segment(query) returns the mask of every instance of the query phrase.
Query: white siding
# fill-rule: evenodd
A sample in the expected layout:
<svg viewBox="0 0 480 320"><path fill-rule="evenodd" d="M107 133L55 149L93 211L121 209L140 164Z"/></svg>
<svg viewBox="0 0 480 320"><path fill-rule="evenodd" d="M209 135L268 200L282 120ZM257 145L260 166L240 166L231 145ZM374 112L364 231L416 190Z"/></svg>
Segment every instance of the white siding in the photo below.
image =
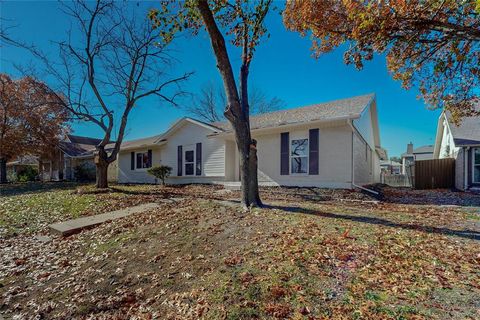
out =
<svg viewBox="0 0 480 320"><path fill-rule="evenodd" d="M161 164L161 154L159 146L155 148L153 147L142 147L142 148L134 150L121 151L118 156L118 179L119 183L155 183L155 178L146 172L147 169L140 169L134 168L134 170L131 170L131 152L147 152L150 148L152 151L152 166L156 166Z"/></svg>
<svg viewBox="0 0 480 320"><path fill-rule="evenodd" d="M172 167L172 176L166 181L169 183L193 183L198 182L207 183L219 181L223 181L225 173L225 145L224 141L218 138L211 138L206 137L214 132L213 131L199 125L186 121L185 123L169 136L167 138L167 143L159 147L140 148L135 150L122 151L119 156L119 182L124 183L155 183L155 178L148 174L145 169L139 169L131 170L130 157L132 151L137 152L142 152L152 148L153 165L167 165ZM196 143L202 143L202 176L185 176L185 168L183 168L183 176L177 177L177 149L180 144L184 150L187 148L195 148Z"/></svg>
<svg viewBox="0 0 480 320"><path fill-rule="evenodd" d="M369 105L362 113L360 118L353 121L354 126L359 132L365 141L369 144L372 149L375 149L375 144L373 132L372 117L371 107Z"/></svg>
<svg viewBox="0 0 480 320"><path fill-rule="evenodd" d="M453 136L450 131L448 124L448 123L444 117L443 118L442 124L443 126L443 134L441 140L440 148L439 153L439 158L449 158L454 156L459 150L459 148L455 147Z"/></svg>
<svg viewBox="0 0 480 320"><path fill-rule="evenodd" d="M374 162L375 164L374 155L375 153L365 141L356 133L353 136L354 162L354 183L357 185L365 185L374 182Z"/></svg>

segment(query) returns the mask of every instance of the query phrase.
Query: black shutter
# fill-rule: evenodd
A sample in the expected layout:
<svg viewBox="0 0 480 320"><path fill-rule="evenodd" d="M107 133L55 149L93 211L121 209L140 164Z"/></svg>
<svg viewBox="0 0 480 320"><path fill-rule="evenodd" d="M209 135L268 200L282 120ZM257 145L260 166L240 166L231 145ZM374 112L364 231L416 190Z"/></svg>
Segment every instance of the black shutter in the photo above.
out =
<svg viewBox="0 0 480 320"><path fill-rule="evenodd" d="M182 158L183 160L183 155L182 146L178 146L177 159L177 176L182 176L182 169L183 163Z"/></svg>
<svg viewBox="0 0 480 320"><path fill-rule="evenodd" d="M131 170L134 170L135 168L135 152L131 152Z"/></svg>
<svg viewBox="0 0 480 320"><path fill-rule="evenodd" d="M201 143L197 143L196 146L196 175L198 176L202 174L202 145Z"/></svg>
<svg viewBox="0 0 480 320"><path fill-rule="evenodd" d="M148 151L148 166L149 168L152 167L153 160L152 157L152 151L150 148Z"/></svg>
<svg viewBox="0 0 480 320"><path fill-rule="evenodd" d="M318 175L319 173L319 129L310 129L309 132L309 175Z"/></svg>
<svg viewBox="0 0 480 320"><path fill-rule="evenodd" d="M289 132L283 132L282 134L281 132L281 137L280 166L280 174L283 175L288 175L289 173Z"/></svg>
<svg viewBox="0 0 480 320"><path fill-rule="evenodd" d="M466 156L468 157L467 160L468 166L467 171L467 175L468 181L467 179L468 185L467 183L467 188L471 186L473 181L473 154L474 156L473 148L471 148L467 150L465 149Z"/></svg>

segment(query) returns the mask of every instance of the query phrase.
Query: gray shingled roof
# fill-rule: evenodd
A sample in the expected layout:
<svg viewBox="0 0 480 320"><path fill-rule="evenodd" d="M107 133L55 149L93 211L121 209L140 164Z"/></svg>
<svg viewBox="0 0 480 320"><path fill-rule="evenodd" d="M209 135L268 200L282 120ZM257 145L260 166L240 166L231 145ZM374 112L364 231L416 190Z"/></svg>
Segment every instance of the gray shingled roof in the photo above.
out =
<svg viewBox="0 0 480 320"><path fill-rule="evenodd" d="M401 156L401 157L414 156L414 154L419 154L432 153L433 155L434 150L434 146L432 145L426 145L414 149L412 154L404 153Z"/></svg>
<svg viewBox="0 0 480 320"><path fill-rule="evenodd" d="M161 138L163 134L153 136L139 139L138 139L122 142L121 147L121 149L131 148L135 148L137 147L153 145L157 140Z"/></svg>
<svg viewBox="0 0 480 320"><path fill-rule="evenodd" d="M310 122L320 120L333 120L337 118L350 117L354 117L359 116L373 98L374 94L359 96L312 105L303 107L267 113L250 117L251 129L256 129L274 127L285 125ZM226 121L224 122L215 122L211 125L230 132L231 128L230 123Z"/></svg>
<svg viewBox="0 0 480 320"><path fill-rule="evenodd" d="M449 120L449 126L456 146L480 145L480 116L471 117L463 118L459 126L456 125ZM476 105L476 109L480 111L480 103ZM451 118L447 113L449 119Z"/></svg>

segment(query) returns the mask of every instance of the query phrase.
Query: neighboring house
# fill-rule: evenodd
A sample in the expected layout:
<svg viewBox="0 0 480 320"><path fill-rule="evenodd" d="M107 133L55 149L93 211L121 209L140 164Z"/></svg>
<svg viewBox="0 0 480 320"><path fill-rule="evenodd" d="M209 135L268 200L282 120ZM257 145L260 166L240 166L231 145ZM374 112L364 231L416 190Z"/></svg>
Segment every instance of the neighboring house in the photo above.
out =
<svg viewBox="0 0 480 320"><path fill-rule="evenodd" d="M402 172L402 164L398 162L390 160L381 160L380 163L381 171L386 174L395 175L400 175Z"/></svg>
<svg viewBox="0 0 480 320"><path fill-rule="evenodd" d="M268 113L250 117L252 137L257 140L258 158L258 179L260 185L308 186L338 188L351 188L380 181L380 159L386 158L385 150L381 148L375 96L372 94L299 108ZM206 123L190 118L183 118L175 122L164 134L123 143L119 155L119 165L118 178L120 183L155 183L155 178L145 172L150 166L167 165L173 168L172 174L167 182L174 184L197 183L239 183L240 162L233 131L228 122Z"/></svg>
<svg viewBox="0 0 480 320"><path fill-rule="evenodd" d="M43 181L54 181L67 180L74 181L80 179L80 177L74 176L81 171L84 179L95 179L95 166L94 159L96 147L101 141L101 139L72 135L67 135L65 139L60 142L53 152L47 155L40 157L39 162L39 170L40 176ZM117 181L117 163L116 161L110 165L108 175L110 181Z"/></svg>
<svg viewBox="0 0 480 320"><path fill-rule="evenodd" d="M15 160L6 163L7 171L7 178L10 180L14 180L18 174L25 170L26 170L27 167L31 167L37 170L38 170L38 161L37 157L29 155L24 155L26 156L20 156L15 159Z"/></svg>
<svg viewBox="0 0 480 320"><path fill-rule="evenodd" d="M407 146L407 151L401 155L402 163L402 174L407 174L408 168L413 165L416 160L428 160L433 159L434 147L433 145L427 145L419 147L415 149L413 148L413 144L411 141Z"/></svg>
<svg viewBox="0 0 480 320"><path fill-rule="evenodd" d="M455 158L455 187L460 190L476 189L480 189L480 116L463 118L458 126L453 123L449 114L444 111L440 116L438 122L434 155L435 159L448 158ZM480 106L479 103L477 110Z"/></svg>

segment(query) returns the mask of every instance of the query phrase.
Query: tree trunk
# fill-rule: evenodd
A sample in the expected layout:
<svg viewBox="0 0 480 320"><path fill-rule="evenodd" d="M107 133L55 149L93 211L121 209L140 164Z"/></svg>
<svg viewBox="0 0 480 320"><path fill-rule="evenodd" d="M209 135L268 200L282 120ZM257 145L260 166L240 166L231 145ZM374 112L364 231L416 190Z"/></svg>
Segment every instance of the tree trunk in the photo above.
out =
<svg viewBox="0 0 480 320"><path fill-rule="evenodd" d="M0 157L0 184L8 183L7 182L7 173L6 162L7 164L6 158L2 157L1 159Z"/></svg>
<svg viewBox="0 0 480 320"><path fill-rule="evenodd" d="M96 164L96 188L108 188L108 167L109 163L107 160L107 154L103 148L102 146L98 151L97 159Z"/></svg>
<svg viewBox="0 0 480 320"><path fill-rule="evenodd" d="M239 94L235 79L223 36L219 30L207 0L198 0L197 6L204 22L208 33L210 37L212 47L217 61L217 65L223 81L227 100L227 106L224 113L226 117L232 125L235 134L235 138L240 156L241 181L242 197L241 202L245 208L262 205L260 199L258 192L257 165L256 147L252 153L251 149L251 144L256 144L251 138L249 119L249 113L247 87L248 67L244 62L242 66L240 83L241 87L241 97Z"/></svg>

